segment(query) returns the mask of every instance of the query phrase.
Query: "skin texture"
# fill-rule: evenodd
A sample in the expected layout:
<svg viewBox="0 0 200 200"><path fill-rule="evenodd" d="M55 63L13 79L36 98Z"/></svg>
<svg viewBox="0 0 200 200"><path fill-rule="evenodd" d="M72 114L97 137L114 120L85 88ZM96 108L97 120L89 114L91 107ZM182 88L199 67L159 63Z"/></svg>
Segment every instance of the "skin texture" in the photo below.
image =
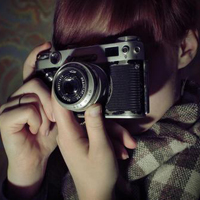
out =
<svg viewBox="0 0 200 200"><path fill-rule="evenodd" d="M180 75L178 69L184 67L192 60L196 53L197 47L197 42L195 32L189 31L186 38L180 42L176 48L167 45L158 47L147 47L147 54L151 59L149 64L150 74L150 105L151 109L146 118L138 120L122 120L108 121L103 119L100 105L93 105L87 109L85 115L86 125L86 129L79 125L75 119L73 113L61 107L54 98L41 80L35 79L30 79L35 67L35 61L38 53L51 47L50 43L46 43L34 49L25 62L23 73L25 84L12 95L7 103L1 106L0 111L0 125L3 143L8 157L8 178L7 189L11 197L18 197L21 199L30 199L36 195L41 185L49 156L55 148L58 145L65 161L73 177L78 193L80 199L94 199L101 200L114 199L114 190L118 175L118 171L117 158L124 159L129 158L125 148L133 149L136 148L136 143L129 132L137 134L149 129L178 99L180 95Z"/></svg>

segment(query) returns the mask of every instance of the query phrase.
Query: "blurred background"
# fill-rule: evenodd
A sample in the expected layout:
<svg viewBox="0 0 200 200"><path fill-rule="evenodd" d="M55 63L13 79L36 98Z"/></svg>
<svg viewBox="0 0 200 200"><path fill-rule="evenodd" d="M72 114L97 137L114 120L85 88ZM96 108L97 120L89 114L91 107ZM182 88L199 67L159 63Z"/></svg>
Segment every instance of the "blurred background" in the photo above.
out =
<svg viewBox="0 0 200 200"><path fill-rule="evenodd" d="M30 52L34 47L39 45L47 41L51 41L52 31L52 23L55 1L56 0L0 0L0 106L5 103L9 95L11 95L22 83L22 71L23 63L26 58ZM0 200L1 198L1 184L5 177L7 165L7 161L1 140L0 136Z"/></svg>
<svg viewBox="0 0 200 200"><path fill-rule="evenodd" d="M54 9L55 0L4 0L0 0L0 106L4 103L9 95L13 93L22 83L22 71L23 63L26 58L30 52L34 47L43 43L46 41L51 41L52 29L52 21Z"/></svg>

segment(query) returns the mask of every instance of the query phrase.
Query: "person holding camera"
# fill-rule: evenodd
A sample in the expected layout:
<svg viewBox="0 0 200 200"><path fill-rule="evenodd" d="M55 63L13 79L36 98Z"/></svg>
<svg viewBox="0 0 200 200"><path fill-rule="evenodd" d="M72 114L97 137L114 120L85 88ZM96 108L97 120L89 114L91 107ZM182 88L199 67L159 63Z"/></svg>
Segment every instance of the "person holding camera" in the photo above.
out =
<svg viewBox="0 0 200 200"><path fill-rule="evenodd" d="M38 56L51 49L51 43L46 43L37 47L32 51L25 62L23 70L24 85L16 91L0 109L0 126L3 142L8 159L8 173L3 185L4 199L43 199L85 199L89 200L140 199L198 199L200 195L200 182L199 97L199 86L192 81L182 81L185 77L182 71L194 58L197 52L198 44L198 12L199 4L197 0L186 1L180 0L174 1L170 0L160 1L155 0L145 1L126 0L114 1L105 0L96 2L88 0L84 1L58 0L56 7L54 21L53 46L56 51L61 53L66 50L105 45L116 47L116 42L120 37L135 36L144 44L145 58L148 62L148 70L149 82L142 85L144 91L148 83L148 88L150 113L146 109L142 118L132 117L128 120L121 117L114 119L106 119L104 104L97 101L88 106L84 114L85 124L81 122L74 113L66 108L63 102L68 101L67 97L60 102L58 96L45 84L45 80L36 76ZM126 61L125 65L135 66L137 56L130 60ZM120 79L128 78L117 70L116 75ZM104 66L107 70L114 63L105 62ZM69 76L63 81L68 83L73 80ZM83 61L87 66L95 63ZM118 67L120 62L115 62L113 67ZM141 101L141 108L147 102ZM69 64L71 60L67 61L61 65ZM58 90L64 86L58 84ZM62 69L60 65L55 71ZM134 112L128 110L129 114Z"/></svg>

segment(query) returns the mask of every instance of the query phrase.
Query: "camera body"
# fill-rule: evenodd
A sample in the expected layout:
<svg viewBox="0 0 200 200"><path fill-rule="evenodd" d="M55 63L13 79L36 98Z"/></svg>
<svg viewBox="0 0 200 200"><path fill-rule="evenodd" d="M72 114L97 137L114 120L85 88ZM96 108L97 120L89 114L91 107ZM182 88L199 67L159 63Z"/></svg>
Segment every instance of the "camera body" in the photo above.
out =
<svg viewBox="0 0 200 200"><path fill-rule="evenodd" d="M148 71L144 53L144 46L140 39L134 36L125 36L119 38L113 43L75 48L59 51L43 52L38 55L36 63L36 76L40 77L45 83L51 87L57 101L64 107L75 112L79 118L84 118L84 111L91 105L95 103L102 103L104 114L106 118L140 118L145 116L149 111L148 78Z"/></svg>

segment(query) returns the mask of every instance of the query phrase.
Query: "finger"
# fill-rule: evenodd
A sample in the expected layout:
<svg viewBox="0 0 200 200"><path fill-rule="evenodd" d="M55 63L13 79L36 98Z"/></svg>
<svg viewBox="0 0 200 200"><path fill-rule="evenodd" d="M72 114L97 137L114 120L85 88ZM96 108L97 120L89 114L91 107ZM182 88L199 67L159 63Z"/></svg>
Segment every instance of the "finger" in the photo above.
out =
<svg viewBox="0 0 200 200"><path fill-rule="evenodd" d="M86 128L88 133L90 148L94 150L93 151L100 149L105 149L109 148L110 150L110 142L107 136L105 127L103 122L102 111L101 105L97 104L91 106L86 110L85 114Z"/></svg>
<svg viewBox="0 0 200 200"><path fill-rule="evenodd" d="M125 145L122 145L119 141L113 140L110 141L112 142L116 157L119 159L125 160L129 158L128 152L127 151L124 146Z"/></svg>
<svg viewBox="0 0 200 200"><path fill-rule="evenodd" d="M14 93L11 97L11 99L22 94L36 94L39 98L46 114L49 120L53 122L55 121L53 115L53 111L51 101L51 96L50 92L49 92L47 87L41 80L37 79L32 79L32 80L28 82L25 84Z"/></svg>
<svg viewBox="0 0 200 200"><path fill-rule="evenodd" d="M23 105L33 104L38 110L42 118L42 124L41 124L39 132L43 135L46 135L46 137L49 133L50 128L50 124L51 124L44 111L43 106L42 106L40 101L37 95L33 94L26 94L24 95L19 97L13 98L8 102L0 107L0 114L4 112L5 111L10 111L8 110L14 109ZM20 102L20 106L19 104Z"/></svg>
<svg viewBox="0 0 200 200"><path fill-rule="evenodd" d="M41 106L41 102L39 105L39 109L42 120L42 123L40 127L39 132L43 135L48 136L50 132L50 128L51 122L47 117L45 113L42 104Z"/></svg>
<svg viewBox="0 0 200 200"><path fill-rule="evenodd" d="M29 55L26 60L24 64L23 71L23 80L25 80L30 77L30 76L33 72L35 69L35 64L37 56L40 52L47 50L51 48L51 44L52 43L49 42L45 43L35 48Z"/></svg>
<svg viewBox="0 0 200 200"><path fill-rule="evenodd" d="M82 128L77 121L74 116L73 112L70 111L64 108L60 105L58 103L54 97L53 95L52 98L52 102L53 110L58 129L59 134L59 138L65 140L69 144L76 145L78 141L80 143L82 138L86 138L86 135Z"/></svg>
<svg viewBox="0 0 200 200"><path fill-rule="evenodd" d="M15 109L13 108L18 107L19 103L19 98L17 98L13 99L13 100L8 102L5 104L1 105L0 110L0 115L6 110L9 108L13 109L11 108Z"/></svg>
<svg viewBox="0 0 200 200"><path fill-rule="evenodd" d="M136 141L126 129L117 123L112 120L105 120L105 124L107 132L110 137L115 139L121 142L121 144L122 144L126 147L130 149L135 149L137 145L137 143Z"/></svg>
<svg viewBox="0 0 200 200"><path fill-rule="evenodd" d="M0 116L0 126L2 131L4 131L4 128L7 134L12 133L16 133L21 131L27 123L29 125L29 129L32 134L37 134L41 125L42 121L41 117L34 105L23 105L12 110L6 111L3 112Z"/></svg>
<svg viewBox="0 0 200 200"><path fill-rule="evenodd" d="M42 105L40 101L40 100L37 95L33 94L27 94L22 97L20 102L20 106L30 104L34 104L35 106L38 110L40 114L42 119L42 123L40 127L39 131L42 135L46 135L46 137L49 133L50 126L50 122L45 113Z"/></svg>

